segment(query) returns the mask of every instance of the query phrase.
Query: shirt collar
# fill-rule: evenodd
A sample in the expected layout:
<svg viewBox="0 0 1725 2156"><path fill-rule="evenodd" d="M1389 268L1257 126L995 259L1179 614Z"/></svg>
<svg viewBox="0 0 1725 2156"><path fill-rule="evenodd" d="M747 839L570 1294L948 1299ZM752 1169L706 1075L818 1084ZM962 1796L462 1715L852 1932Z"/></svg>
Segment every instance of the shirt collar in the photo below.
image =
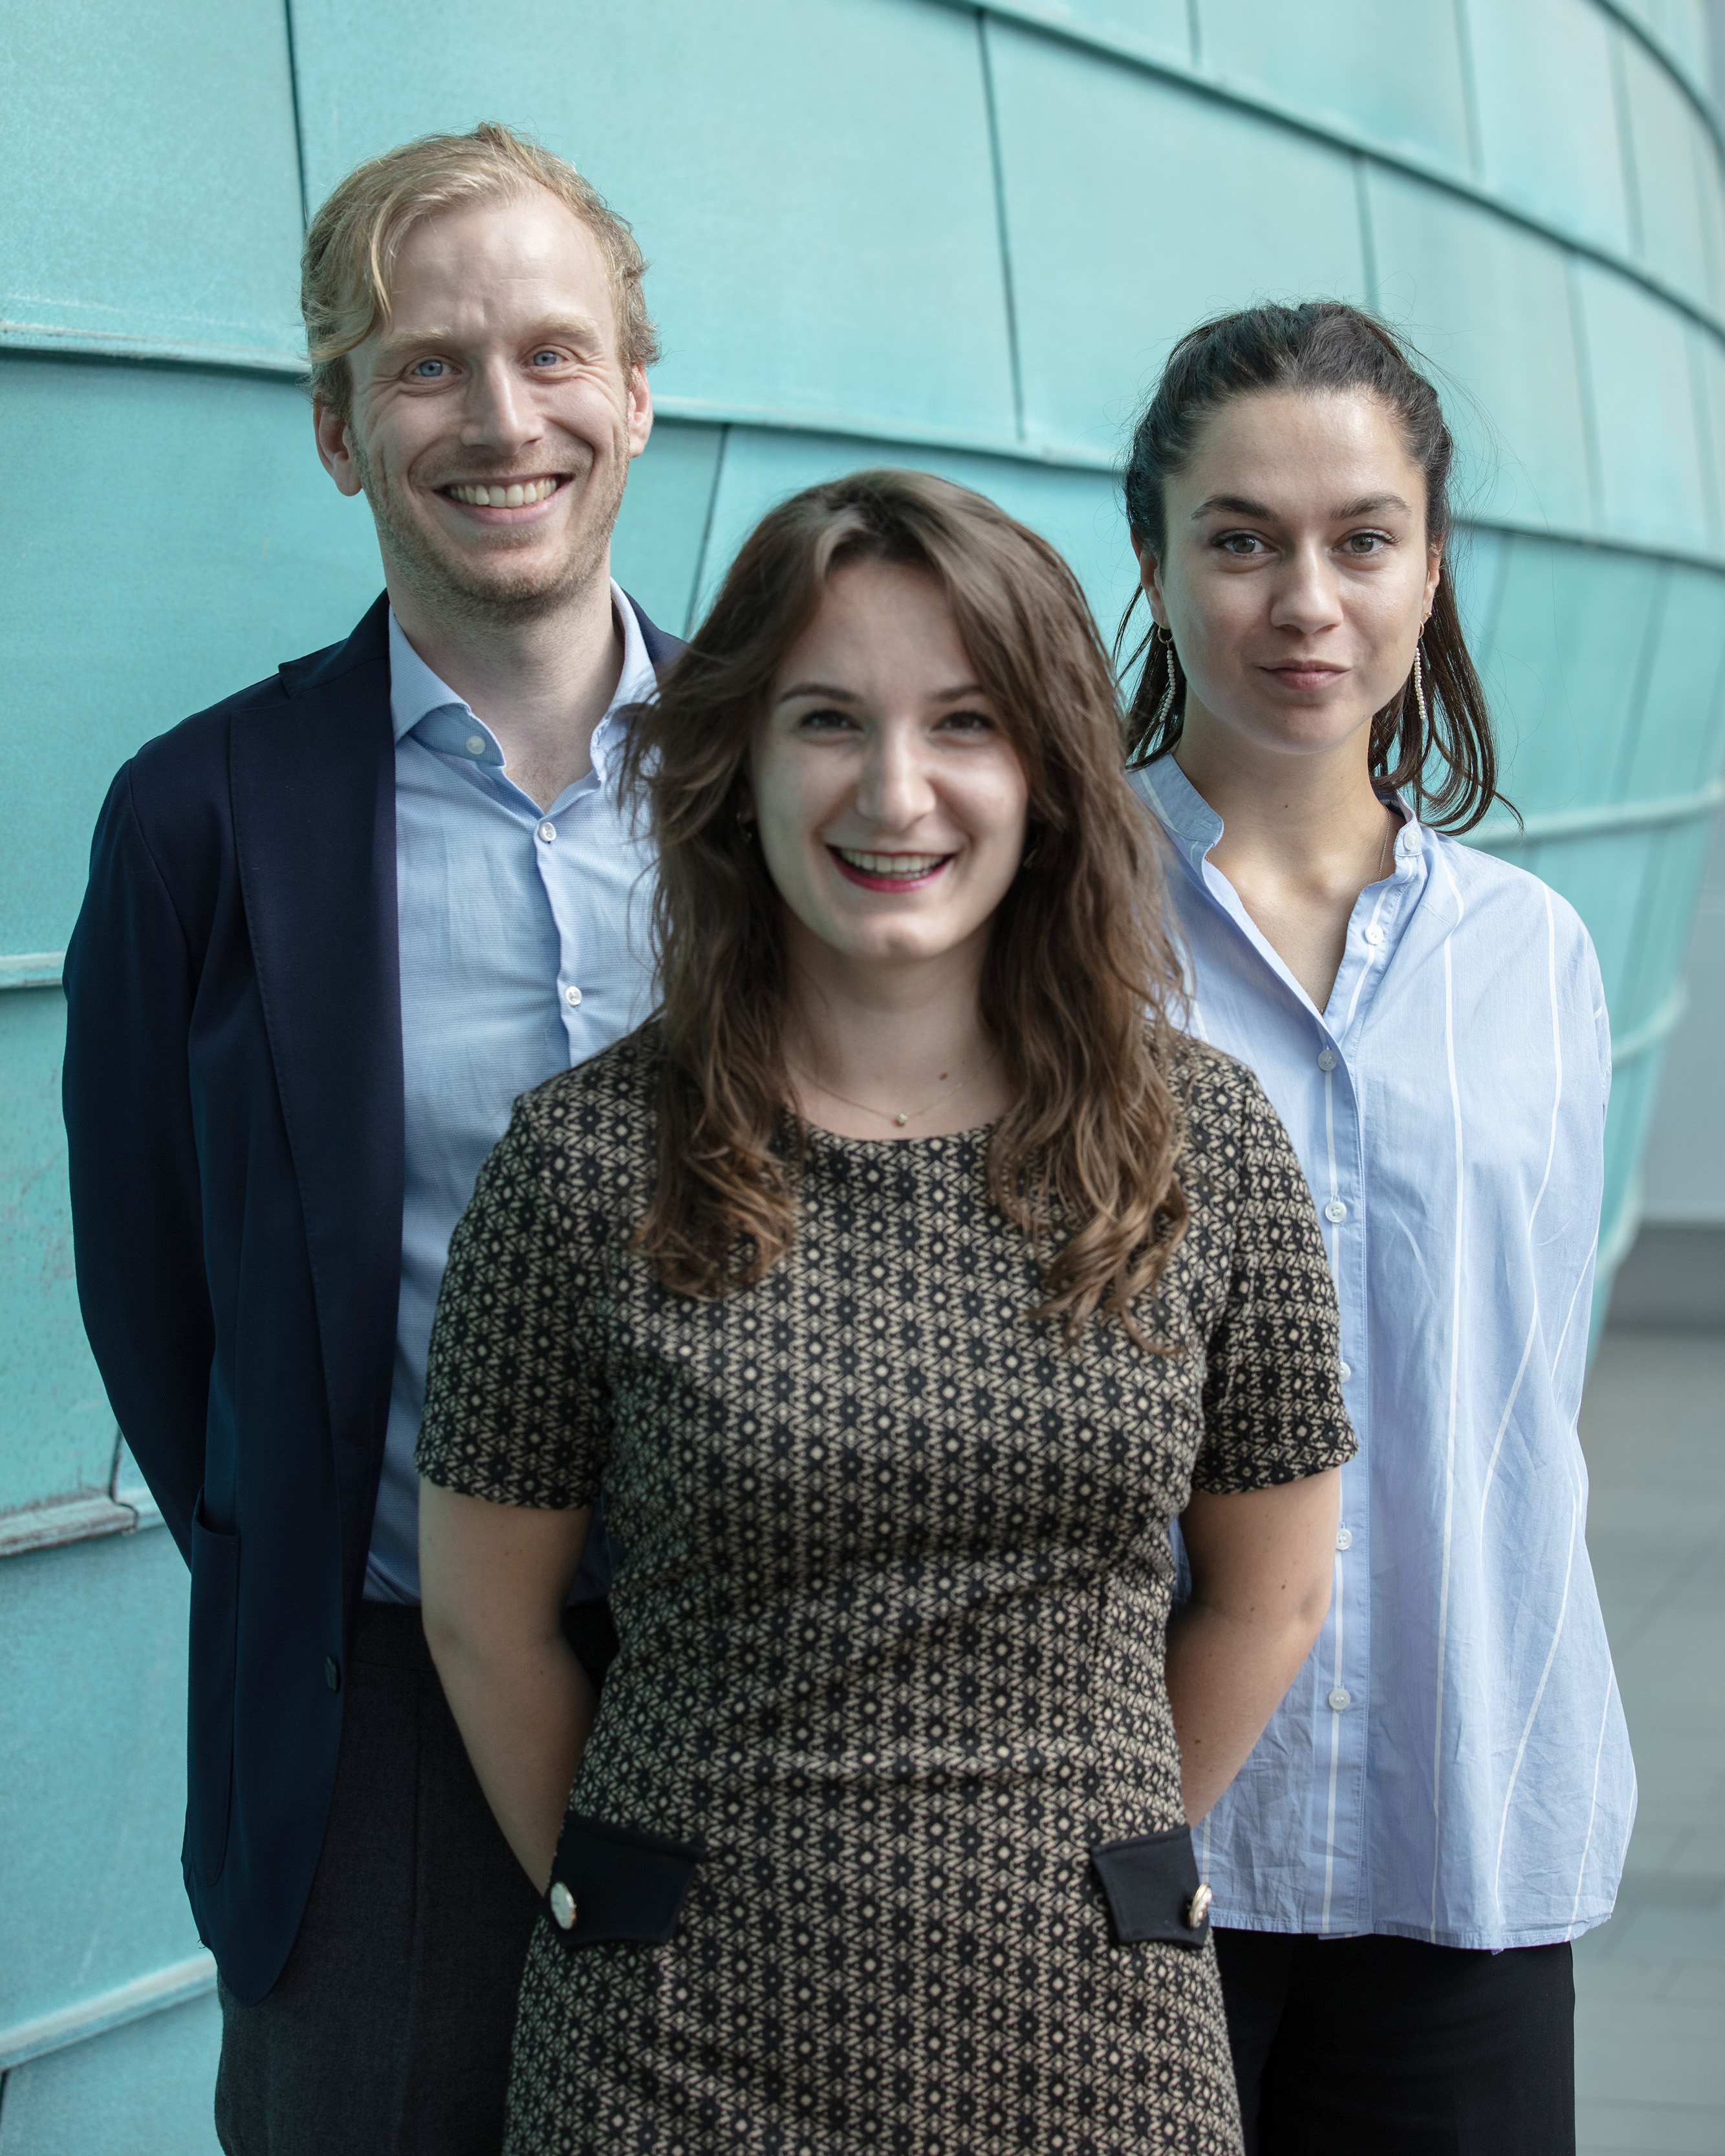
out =
<svg viewBox="0 0 1725 2156"><path fill-rule="evenodd" d="M1153 808L1173 844L1203 881L1207 855L1223 836L1224 821L1194 788L1170 752L1132 773L1134 783ZM1409 874L1423 850L1424 830L1404 795L1393 790L1380 796L1403 817L1403 828L1394 844L1394 870L1400 874Z"/></svg>
<svg viewBox="0 0 1725 2156"><path fill-rule="evenodd" d="M413 732L434 749L466 757L493 771L503 768L503 754L489 728L418 655L390 609L388 622L392 725L396 743ZM657 680L633 605L614 579L610 583L614 613L623 629L624 649L617 689L592 738L591 754L595 775L603 785L624 730L620 716L626 707L650 700L656 693Z"/></svg>

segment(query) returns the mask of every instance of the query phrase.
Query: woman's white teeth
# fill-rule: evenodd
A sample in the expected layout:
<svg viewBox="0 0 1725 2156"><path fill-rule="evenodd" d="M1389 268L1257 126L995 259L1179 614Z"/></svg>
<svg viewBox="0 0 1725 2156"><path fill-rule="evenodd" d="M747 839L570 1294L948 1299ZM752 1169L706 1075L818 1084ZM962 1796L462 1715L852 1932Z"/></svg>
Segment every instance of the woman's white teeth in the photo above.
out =
<svg viewBox="0 0 1725 2156"><path fill-rule="evenodd" d="M534 505L546 499L557 490L559 481L552 477L525 483L513 483L504 485L455 485L449 490L452 498L468 506L511 508Z"/></svg>
<svg viewBox="0 0 1725 2156"><path fill-rule="evenodd" d="M836 849L844 862L861 872L879 877L899 877L910 880L930 873L950 857L943 855L882 855Z"/></svg>

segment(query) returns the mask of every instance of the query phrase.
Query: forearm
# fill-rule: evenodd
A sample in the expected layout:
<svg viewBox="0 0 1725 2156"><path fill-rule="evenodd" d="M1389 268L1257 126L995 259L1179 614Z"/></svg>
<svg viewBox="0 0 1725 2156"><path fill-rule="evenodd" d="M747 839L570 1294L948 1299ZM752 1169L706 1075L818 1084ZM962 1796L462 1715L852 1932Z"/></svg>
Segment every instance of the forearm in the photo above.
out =
<svg viewBox="0 0 1725 2156"><path fill-rule="evenodd" d="M1194 1599L1168 1626L1165 1679L1181 1756L1182 1796L1188 1820L1195 1824L1211 1809L1242 1766L1307 1657L1325 1612L1303 1612L1277 1620L1235 1617Z"/></svg>
<svg viewBox="0 0 1725 2156"><path fill-rule="evenodd" d="M482 1789L511 1848L537 1890L546 1889L572 1783L593 1720L598 1700L594 1688L560 1630L547 1636L525 1638L516 1643L468 1639L446 1630L436 1635L428 1622L428 1635L441 1681Z"/></svg>

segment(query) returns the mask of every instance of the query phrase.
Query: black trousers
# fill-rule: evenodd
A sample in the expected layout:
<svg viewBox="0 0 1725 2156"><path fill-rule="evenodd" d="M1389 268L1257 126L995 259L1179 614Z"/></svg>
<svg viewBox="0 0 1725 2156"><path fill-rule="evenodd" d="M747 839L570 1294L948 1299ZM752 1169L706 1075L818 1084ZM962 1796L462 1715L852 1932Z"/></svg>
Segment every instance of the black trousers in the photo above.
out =
<svg viewBox="0 0 1725 2156"><path fill-rule="evenodd" d="M261 2002L243 2007L222 1987L223 2043L214 2104L218 2136L228 2156L495 2156L501 2145L511 2046L522 1964L539 1902L486 1806L428 1653L418 1609L362 1604L349 1656L341 1748L325 1839L300 1929L280 1979ZM603 1606L570 1611L570 1635L590 1674L601 1675L615 1638Z"/></svg>
<svg viewBox="0 0 1725 2156"><path fill-rule="evenodd" d="M1378 1935L1336 1940L1222 1928L1214 1932L1248 2156L1568 2156L1574 2153L1573 1954L1568 1943L1487 1953Z"/></svg>

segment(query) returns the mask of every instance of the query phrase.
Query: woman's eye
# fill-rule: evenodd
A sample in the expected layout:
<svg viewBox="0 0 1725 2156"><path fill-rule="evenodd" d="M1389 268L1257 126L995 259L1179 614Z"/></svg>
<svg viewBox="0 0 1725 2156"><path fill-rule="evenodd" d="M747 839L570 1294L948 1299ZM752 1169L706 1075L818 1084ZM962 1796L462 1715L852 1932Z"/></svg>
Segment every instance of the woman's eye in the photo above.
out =
<svg viewBox="0 0 1725 2156"><path fill-rule="evenodd" d="M973 711L959 711L945 715L940 721L942 729L963 733L978 734L994 732L994 721L985 714Z"/></svg>
<svg viewBox="0 0 1725 2156"><path fill-rule="evenodd" d="M854 728L855 722L850 715L839 710L829 708L811 710L803 713L798 722L800 730L819 732L845 731Z"/></svg>
<svg viewBox="0 0 1725 2156"><path fill-rule="evenodd" d="M1384 551L1390 543L1388 535L1378 532L1362 532L1350 535L1346 543L1349 552L1360 556L1370 556Z"/></svg>
<svg viewBox="0 0 1725 2156"><path fill-rule="evenodd" d="M1262 550L1263 543L1255 535L1245 533L1230 533L1222 536L1216 543L1219 548L1238 557L1249 557Z"/></svg>

